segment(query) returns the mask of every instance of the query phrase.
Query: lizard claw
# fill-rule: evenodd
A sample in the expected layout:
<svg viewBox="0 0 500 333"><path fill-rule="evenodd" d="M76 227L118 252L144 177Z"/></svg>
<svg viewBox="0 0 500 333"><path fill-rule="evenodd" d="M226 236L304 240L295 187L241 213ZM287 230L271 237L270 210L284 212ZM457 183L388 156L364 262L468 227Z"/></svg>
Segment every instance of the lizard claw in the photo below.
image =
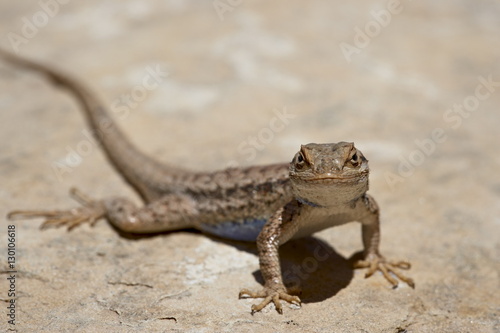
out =
<svg viewBox="0 0 500 333"><path fill-rule="evenodd" d="M392 284L393 288L396 288L398 285L398 281L389 273L391 273L399 279L407 284L412 288L415 288L415 284L413 280L400 272L399 269L407 270L411 268L411 264L406 261L395 261L397 262L387 261L382 255L370 255L364 260L357 261L354 265L355 268L369 268L365 275L365 279L371 276L377 271L380 271L386 279Z"/></svg>
<svg viewBox="0 0 500 333"><path fill-rule="evenodd" d="M292 304L301 305L301 301L298 296L292 295L288 292L285 287L281 285L282 286L269 287L268 285L258 292L254 292L247 289L242 289L239 294L239 298L264 298L264 300L258 304L253 304L251 308L251 313L252 315L256 312L260 311L270 303L272 302L275 306L276 309L279 314L283 313L282 305L280 300L284 300Z"/></svg>
<svg viewBox="0 0 500 333"><path fill-rule="evenodd" d="M70 191L70 196L83 206L67 210L18 210L8 213L7 218L12 219L18 219L45 218L44 222L39 228L44 229L51 227L56 227L67 226L68 230L70 230L81 224L86 222L93 226L98 220L106 214L106 210L102 202L93 200L73 187Z"/></svg>

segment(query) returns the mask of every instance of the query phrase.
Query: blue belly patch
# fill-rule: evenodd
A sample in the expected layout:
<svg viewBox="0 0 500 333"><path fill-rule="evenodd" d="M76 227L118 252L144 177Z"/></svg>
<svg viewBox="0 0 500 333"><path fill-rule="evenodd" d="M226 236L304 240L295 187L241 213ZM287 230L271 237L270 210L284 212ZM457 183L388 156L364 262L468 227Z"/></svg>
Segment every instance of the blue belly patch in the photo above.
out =
<svg viewBox="0 0 500 333"><path fill-rule="evenodd" d="M258 218L254 219L247 219L240 221L230 221L214 224L202 224L197 227L202 231L216 236L228 239L243 241L256 241L257 237L259 234L262 228L267 221L267 219L263 218Z"/></svg>

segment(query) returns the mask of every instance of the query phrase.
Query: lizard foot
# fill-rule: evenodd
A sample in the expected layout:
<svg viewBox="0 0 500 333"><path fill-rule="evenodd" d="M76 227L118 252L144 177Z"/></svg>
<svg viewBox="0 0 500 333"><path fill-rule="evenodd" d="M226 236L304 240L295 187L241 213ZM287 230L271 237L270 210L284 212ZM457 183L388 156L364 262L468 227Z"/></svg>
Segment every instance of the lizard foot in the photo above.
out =
<svg viewBox="0 0 500 333"><path fill-rule="evenodd" d="M301 301L299 297L294 295L291 295L283 285L278 285L274 286L266 286L258 292L254 292L247 289L242 289L239 294L239 298L265 298L262 302L258 304L253 304L251 308L251 313L253 314L261 310L265 307L270 303L273 302L278 313L281 314L283 313L282 305L280 300L284 300L292 304L301 305Z"/></svg>
<svg viewBox="0 0 500 333"><path fill-rule="evenodd" d="M357 261L354 265L355 268L368 268L365 278L372 276L376 271L380 271L387 280L392 284L393 288L396 288L398 285L398 281L389 273L391 273L395 276L400 280L408 284L412 288L416 287L415 286L414 280L402 274L399 270L402 269L407 270L411 268L411 264L406 261L396 261L398 262L387 261L383 256L379 255L370 255L364 260Z"/></svg>
<svg viewBox="0 0 500 333"><path fill-rule="evenodd" d="M83 206L67 210L19 210L10 212L7 216L10 219L39 218L41 217L46 219L40 228L43 229L50 227L56 227L67 226L68 230L70 230L81 224L86 222L91 224L92 226L101 218L105 216L106 212L105 208L101 201L93 200L73 187L70 191L70 196Z"/></svg>

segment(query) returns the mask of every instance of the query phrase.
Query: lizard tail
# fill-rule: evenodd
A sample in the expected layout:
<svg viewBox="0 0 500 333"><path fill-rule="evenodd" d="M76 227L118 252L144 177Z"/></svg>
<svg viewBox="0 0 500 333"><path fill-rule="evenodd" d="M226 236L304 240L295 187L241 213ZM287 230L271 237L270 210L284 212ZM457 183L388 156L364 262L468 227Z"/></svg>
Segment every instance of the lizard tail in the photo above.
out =
<svg viewBox="0 0 500 333"><path fill-rule="evenodd" d="M40 72L50 78L54 83L67 89L74 95L83 107L85 115L95 137L102 145L108 158L114 166L132 186L136 188L145 200L149 201L157 197L160 193L155 193L155 189L158 184L163 184L162 192L165 192L165 183L174 186L175 180L174 174L178 175L184 173L176 168L166 166L144 154L132 144L117 125L110 115L104 103L85 85L70 76L42 64L20 57L4 50L0 49L0 57L16 65Z"/></svg>

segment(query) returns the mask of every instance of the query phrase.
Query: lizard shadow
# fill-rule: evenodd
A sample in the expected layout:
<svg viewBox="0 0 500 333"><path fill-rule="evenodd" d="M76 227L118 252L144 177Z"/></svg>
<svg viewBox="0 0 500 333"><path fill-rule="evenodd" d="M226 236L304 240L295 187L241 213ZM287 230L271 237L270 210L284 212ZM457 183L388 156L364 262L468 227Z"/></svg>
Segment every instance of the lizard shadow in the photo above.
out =
<svg viewBox="0 0 500 333"><path fill-rule="evenodd" d="M353 263L362 257L362 252L356 253L349 258L344 257L335 251L332 247L322 240L312 236L290 241L279 248L280 260L282 271L283 281L288 288L297 289L300 291L300 298L303 303L313 303L320 302L334 296L341 290L347 287L350 283L354 276L354 272ZM214 240L223 242L232 245L241 250L257 255L257 249L255 244L249 243L228 241L220 238L213 238ZM262 285L265 284L259 269L252 273L256 281Z"/></svg>
<svg viewBox="0 0 500 333"><path fill-rule="evenodd" d="M279 251L283 280L287 287L300 290L300 295L302 303L317 303L334 296L349 285L354 276L353 262L362 258L362 251L358 252L347 258L336 252L334 248L319 238L311 236L292 240L281 246ZM217 242L233 246L239 250L257 255L257 249L255 243L229 240L205 234L193 229L186 229L185 231L202 234ZM115 228L119 235L130 240L136 240L170 234L170 232L165 232L146 234L133 234L124 232ZM260 270L256 270L252 274L257 282L264 286L264 282Z"/></svg>

